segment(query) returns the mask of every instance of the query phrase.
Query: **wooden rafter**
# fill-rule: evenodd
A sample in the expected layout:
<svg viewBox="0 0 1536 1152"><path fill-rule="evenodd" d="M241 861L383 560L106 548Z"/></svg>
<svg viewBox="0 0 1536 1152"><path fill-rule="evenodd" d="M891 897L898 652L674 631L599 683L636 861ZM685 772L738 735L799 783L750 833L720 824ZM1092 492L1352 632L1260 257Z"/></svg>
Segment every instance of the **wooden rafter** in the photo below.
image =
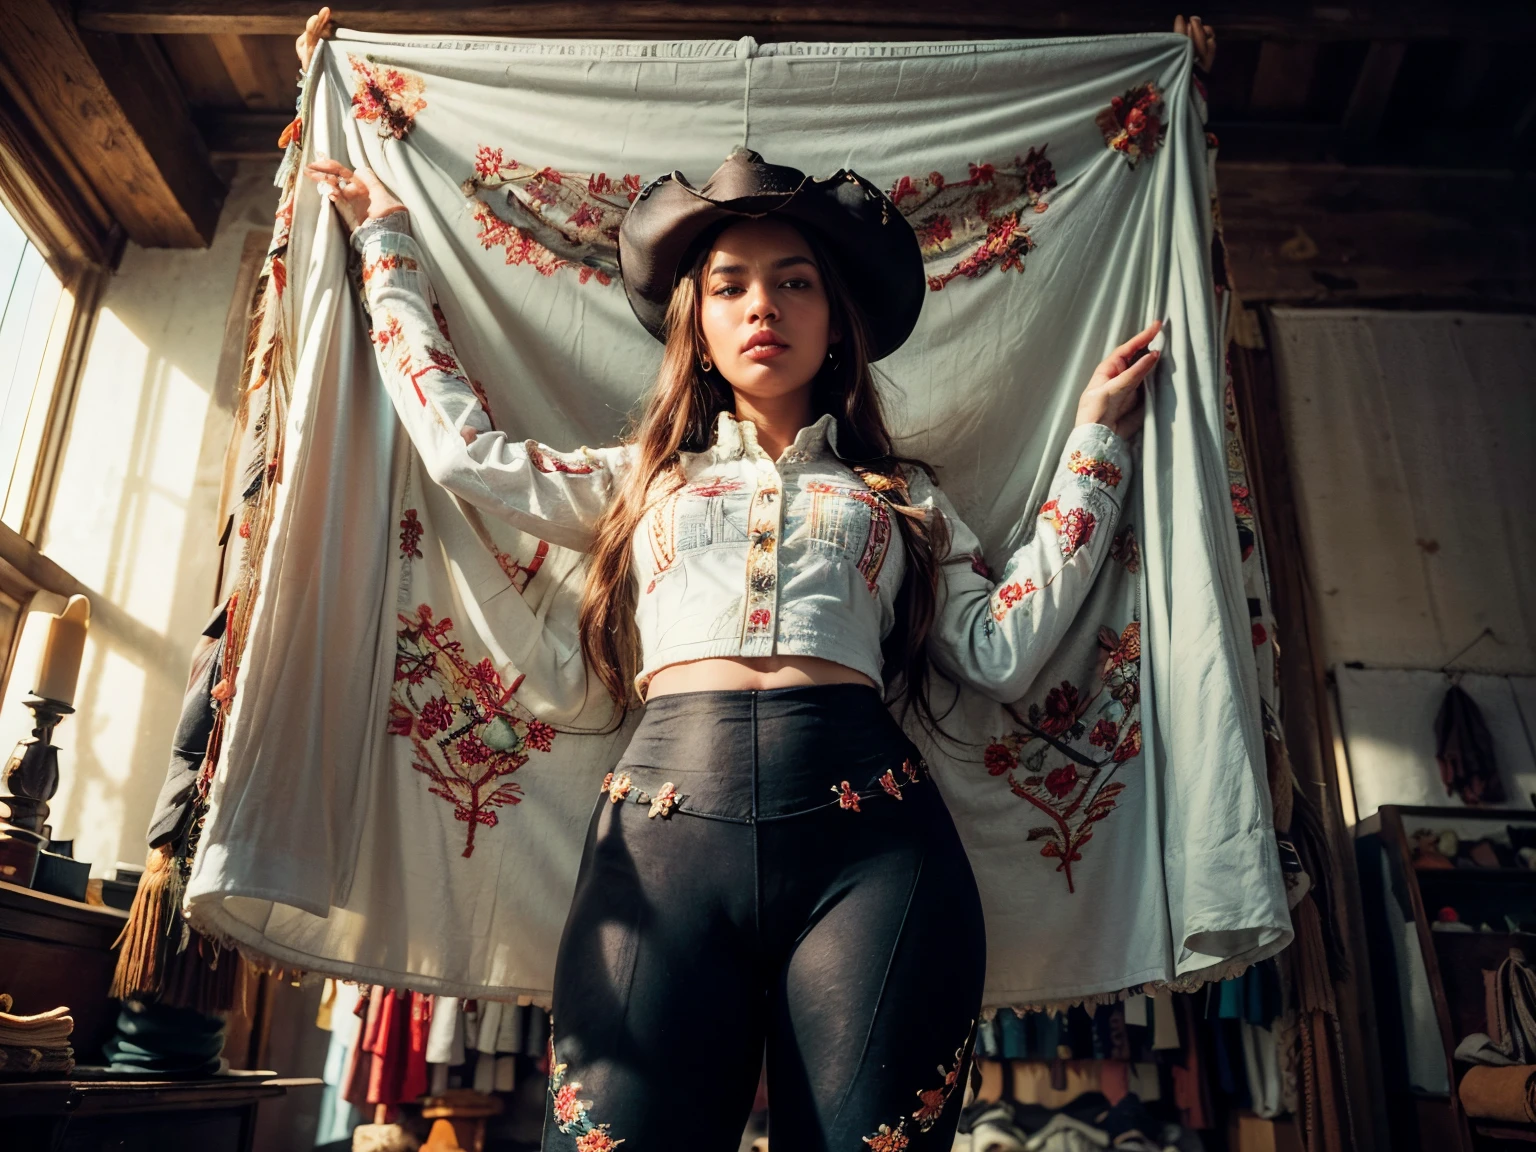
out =
<svg viewBox="0 0 1536 1152"><path fill-rule="evenodd" d="M1377 136L1388 106L1406 50L1406 44L1400 40L1372 42L1364 60L1341 125L1341 154L1344 159L1357 160L1365 157Z"/></svg>
<svg viewBox="0 0 1536 1152"><path fill-rule="evenodd" d="M1536 258L1526 208L1536 197L1536 178L1528 175L1326 165L1219 163L1217 173L1228 258L1237 290L1249 301L1368 304L1388 300L1414 300L1433 306L1480 302L1524 310L1536 309Z"/></svg>
<svg viewBox="0 0 1536 1152"><path fill-rule="evenodd" d="M1086 0L1023 4L1015 0L973 0L963 5L935 5L927 0L848 0L838 3L679 2L675 0L609 0L603 3L451 0L372 0L363 5L332 5L341 24L358 29L396 32L595 36L635 35L702 36L754 34L762 38L903 38L913 36L995 36L1161 30L1171 25L1172 12L1125 0ZM1453 7L1428 0L1345 2L1324 7L1277 0L1230 2L1203 6L1202 15L1225 34L1332 39L1345 38L1528 37L1536 32L1536 7L1488 0ZM296 34L316 6L314 0L79 0L80 26L118 33Z"/></svg>
<svg viewBox="0 0 1536 1152"><path fill-rule="evenodd" d="M21 126L46 148L53 175L89 204L93 200L138 243L157 246L201 246L211 237L224 193L174 78L152 38L79 32L61 0L33 0L6 6L6 34L0 38L0 80Z"/></svg>

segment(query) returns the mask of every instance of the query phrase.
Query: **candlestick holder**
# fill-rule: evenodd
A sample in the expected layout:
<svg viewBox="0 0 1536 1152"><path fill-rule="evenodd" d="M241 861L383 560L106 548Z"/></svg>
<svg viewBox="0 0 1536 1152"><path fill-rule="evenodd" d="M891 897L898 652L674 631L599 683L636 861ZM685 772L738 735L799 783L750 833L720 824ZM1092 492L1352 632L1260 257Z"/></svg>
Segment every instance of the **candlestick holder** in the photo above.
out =
<svg viewBox="0 0 1536 1152"><path fill-rule="evenodd" d="M48 801L55 795L59 781L57 749L52 743L53 730L62 719L75 711L69 704L38 696L30 696L22 702L35 713L32 736L19 741L4 771L3 782L8 795L0 795L0 879L31 888L35 875L38 855L48 844L45 829L49 813Z"/></svg>

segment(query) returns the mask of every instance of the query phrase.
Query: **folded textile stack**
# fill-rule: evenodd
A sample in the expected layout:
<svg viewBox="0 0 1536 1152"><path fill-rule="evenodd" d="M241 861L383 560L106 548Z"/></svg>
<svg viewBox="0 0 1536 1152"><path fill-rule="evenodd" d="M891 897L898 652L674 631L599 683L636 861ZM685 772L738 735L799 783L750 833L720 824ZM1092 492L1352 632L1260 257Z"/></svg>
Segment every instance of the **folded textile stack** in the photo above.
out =
<svg viewBox="0 0 1536 1152"><path fill-rule="evenodd" d="M1122 1097L1113 1107L1101 1093L1085 1093L1060 1110L1008 1101L976 1101L963 1112L953 1152L1091 1152L1112 1148L1119 1152L1202 1152L1203 1145L1196 1132L1154 1118L1134 1093Z"/></svg>
<svg viewBox="0 0 1536 1152"><path fill-rule="evenodd" d="M115 1071L159 1074L168 1077L201 1077L215 1075L227 1067L221 1056L225 1038L225 1025L222 1017L152 1002L129 1000L124 1002L113 1037L102 1047L106 1062Z"/></svg>
<svg viewBox="0 0 1536 1152"><path fill-rule="evenodd" d="M1473 1118L1522 1123L1536 1123L1536 1065L1513 1065L1504 1067L1477 1066L1472 1068L1460 1079L1459 1094L1464 1110Z"/></svg>
<svg viewBox="0 0 1536 1152"><path fill-rule="evenodd" d="M62 1006L37 1015L17 1015L10 1012L13 1002L9 995L0 993L0 1075L48 1073L59 1074L70 1072L74 1066L74 1053L70 1043L74 1022L67 1007Z"/></svg>

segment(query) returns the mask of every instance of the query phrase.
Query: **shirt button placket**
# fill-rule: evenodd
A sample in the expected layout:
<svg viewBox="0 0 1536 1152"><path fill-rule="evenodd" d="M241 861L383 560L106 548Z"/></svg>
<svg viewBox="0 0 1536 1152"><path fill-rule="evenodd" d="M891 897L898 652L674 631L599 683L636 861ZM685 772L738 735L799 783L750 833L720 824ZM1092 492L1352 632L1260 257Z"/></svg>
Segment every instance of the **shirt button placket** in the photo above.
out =
<svg viewBox="0 0 1536 1152"><path fill-rule="evenodd" d="M779 580L779 551L782 511L782 481L771 461L760 459L757 463L757 483L751 506L746 581L746 591L741 649L743 656L773 655L777 630L777 604Z"/></svg>

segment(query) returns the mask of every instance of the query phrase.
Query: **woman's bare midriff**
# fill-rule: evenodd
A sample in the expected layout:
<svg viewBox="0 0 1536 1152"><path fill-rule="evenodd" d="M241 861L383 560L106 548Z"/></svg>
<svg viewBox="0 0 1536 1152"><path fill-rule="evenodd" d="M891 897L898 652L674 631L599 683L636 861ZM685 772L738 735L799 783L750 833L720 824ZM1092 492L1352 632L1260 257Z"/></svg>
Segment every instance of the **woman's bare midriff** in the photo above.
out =
<svg viewBox="0 0 1536 1152"><path fill-rule="evenodd" d="M653 674L647 686L646 699L683 692L753 690L849 683L878 687L865 675L849 667L816 657L786 656L782 657L712 658L670 665Z"/></svg>

